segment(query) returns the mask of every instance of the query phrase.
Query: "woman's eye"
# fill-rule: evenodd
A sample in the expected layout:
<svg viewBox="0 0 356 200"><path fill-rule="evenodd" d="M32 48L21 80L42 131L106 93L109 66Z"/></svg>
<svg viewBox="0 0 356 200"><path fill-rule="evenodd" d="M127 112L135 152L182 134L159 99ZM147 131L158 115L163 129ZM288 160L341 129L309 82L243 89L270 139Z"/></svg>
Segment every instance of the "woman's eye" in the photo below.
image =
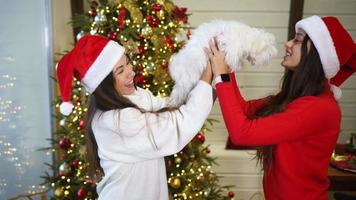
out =
<svg viewBox="0 0 356 200"><path fill-rule="evenodd" d="M294 38L294 42L296 43L300 43L302 41L297 38Z"/></svg>

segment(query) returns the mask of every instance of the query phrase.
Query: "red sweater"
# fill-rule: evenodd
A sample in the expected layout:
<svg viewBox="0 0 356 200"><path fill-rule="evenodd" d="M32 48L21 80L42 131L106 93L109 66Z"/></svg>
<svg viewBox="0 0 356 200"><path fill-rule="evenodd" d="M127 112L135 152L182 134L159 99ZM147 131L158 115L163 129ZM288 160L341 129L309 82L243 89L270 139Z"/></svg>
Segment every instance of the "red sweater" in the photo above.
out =
<svg viewBox="0 0 356 200"><path fill-rule="evenodd" d="M327 190L329 186L329 181L327 176L330 157L337 140L340 129L341 112L335 100L328 84L324 92L319 96L306 96L297 99L288 104L284 112L256 119L248 119L246 113L247 109L254 112L260 107L264 105L264 100L245 101L241 95L236 83L234 74L230 74L231 82L219 83L216 85L217 93L226 126L232 141L235 144L255 146L274 145L274 158L273 166L268 174L265 171L263 180L264 192L266 200L327 200Z"/></svg>

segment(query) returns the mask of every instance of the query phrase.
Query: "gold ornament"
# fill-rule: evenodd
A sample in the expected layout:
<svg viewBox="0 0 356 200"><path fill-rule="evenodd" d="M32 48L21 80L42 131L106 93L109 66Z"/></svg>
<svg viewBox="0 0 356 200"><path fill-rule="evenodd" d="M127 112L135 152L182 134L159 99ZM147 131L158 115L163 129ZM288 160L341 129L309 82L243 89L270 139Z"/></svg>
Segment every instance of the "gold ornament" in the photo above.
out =
<svg viewBox="0 0 356 200"><path fill-rule="evenodd" d="M179 164L183 161L182 160L180 157L176 157L175 159L175 163L178 164Z"/></svg>
<svg viewBox="0 0 356 200"><path fill-rule="evenodd" d="M61 188L57 188L54 192L55 196L59 197L63 195L63 189Z"/></svg>
<svg viewBox="0 0 356 200"><path fill-rule="evenodd" d="M162 10L161 9L158 13L158 17L160 20L164 20L165 18L165 12Z"/></svg>
<svg viewBox="0 0 356 200"><path fill-rule="evenodd" d="M172 188L177 189L181 186L181 180L180 179L176 177L175 179L174 177L173 181L172 179L170 183L169 183Z"/></svg>
<svg viewBox="0 0 356 200"><path fill-rule="evenodd" d="M143 38L150 38L152 36L153 32L151 27L149 26L147 26L141 30L141 34L145 37Z"/></svg>

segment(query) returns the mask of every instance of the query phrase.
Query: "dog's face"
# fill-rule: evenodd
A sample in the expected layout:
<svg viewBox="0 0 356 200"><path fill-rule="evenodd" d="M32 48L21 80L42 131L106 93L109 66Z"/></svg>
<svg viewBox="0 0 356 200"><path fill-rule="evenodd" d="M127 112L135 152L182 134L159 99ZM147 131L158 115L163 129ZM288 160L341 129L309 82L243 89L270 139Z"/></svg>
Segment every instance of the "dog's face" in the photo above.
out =
<svg viewBox="0 0 356 200"><path fill-rule="evenodd" d="M247 56L247 60L253 65L261 66L266 65L268 65L272 58L276 56L277 54L277 50L275 46L275 38L273 34L265 32L265 31L257 29L255 29L254 34L255 34L255 38L254 38L248 55Z"/></svg>

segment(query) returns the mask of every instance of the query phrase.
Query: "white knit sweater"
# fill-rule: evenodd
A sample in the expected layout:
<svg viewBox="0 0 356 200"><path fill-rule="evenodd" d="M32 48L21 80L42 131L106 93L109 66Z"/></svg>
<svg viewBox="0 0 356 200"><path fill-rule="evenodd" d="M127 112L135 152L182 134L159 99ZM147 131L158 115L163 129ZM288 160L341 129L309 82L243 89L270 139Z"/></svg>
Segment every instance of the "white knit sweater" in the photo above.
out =
<svg viewBox="0 0 356 200"><path fill-rule="evenodd" d="M212 89L210 85L203 81L199 81L188 97L187 102L175 111L169 111L158 114L154 113L143 113L133 108L128 108L120 110L113 110L105 112L97 112L92 123L93 130L98 146L98 153L100 158L100 162L105 174L104 178L98 183L97 189L99 196L99 200L168 200L168 190L164 157L179 152L196 134L200 129L208 116L213 104L212 95ZM162 108L166 105L165 100L155 97L149 92L139 87L134 94L126 96L140 107L150 111L156 111Z"/></svg>

